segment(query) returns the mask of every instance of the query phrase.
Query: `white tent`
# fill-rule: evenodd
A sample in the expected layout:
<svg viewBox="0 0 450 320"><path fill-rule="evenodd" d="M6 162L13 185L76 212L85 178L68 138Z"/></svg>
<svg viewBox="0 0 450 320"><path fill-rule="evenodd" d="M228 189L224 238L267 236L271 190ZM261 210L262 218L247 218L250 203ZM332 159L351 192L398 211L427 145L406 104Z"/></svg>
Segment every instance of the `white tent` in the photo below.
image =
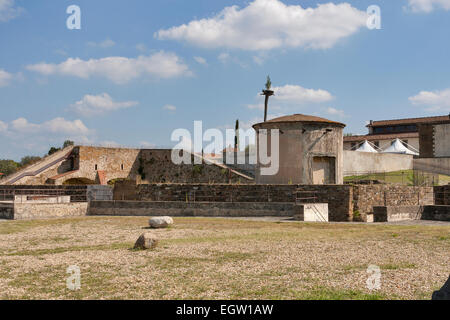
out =
<svg viewBox="0 0 450 320"><path fill-rule="evenodd" d="M361 152L378 153L378 151L370 145L368 141L366 139L364 142L356 151Z"/></svg>
<svg viewBox="0 0 450 320"><path fill-rule="evenodd" d="M418 153L413 151L409 149L397 138L390 147L389 147L384 150L383 149L383 153L392 153L403 154L418 155Z"/></svg>

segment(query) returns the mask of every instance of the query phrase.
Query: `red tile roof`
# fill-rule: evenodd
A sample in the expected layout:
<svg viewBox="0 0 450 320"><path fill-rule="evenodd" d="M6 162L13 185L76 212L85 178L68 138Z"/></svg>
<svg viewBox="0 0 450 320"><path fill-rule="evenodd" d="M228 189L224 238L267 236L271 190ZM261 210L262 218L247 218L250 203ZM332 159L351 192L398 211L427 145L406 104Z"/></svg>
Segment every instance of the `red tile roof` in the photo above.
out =
<svg viewBox="0 0 450 320"><path fill-rule="evenodd" d="M397 138L400 139L415 138L419 138L419 133L417 132L411 132L413 133L408 133L388 134L368 135L348 136L344 136L344 142L361 142L365 140L371 141L384 140L393 140Z"/></svg>
<svg viewBox="0 0 450 320"><path fill-rule="evenodd" d="M366 127L371 127L386 126L390 125L411 124L431 123L438 122L444 122L449 121L450 123L450 115L447 115L443 116L424 117L418 118L408 118L404 119L386 120L374 121L370 124Z"/></svg>

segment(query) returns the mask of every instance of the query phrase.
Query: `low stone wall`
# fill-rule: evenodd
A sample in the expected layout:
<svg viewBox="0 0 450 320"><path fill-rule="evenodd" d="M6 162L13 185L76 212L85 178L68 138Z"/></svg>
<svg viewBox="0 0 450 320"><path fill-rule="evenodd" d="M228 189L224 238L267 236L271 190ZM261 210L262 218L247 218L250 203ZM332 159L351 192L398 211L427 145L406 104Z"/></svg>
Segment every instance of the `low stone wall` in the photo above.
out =
<svg viewBox="0 0 450 320"><path fill-rule="evenodd" d="M434 187L434 193L435 201L435 205L450 205L450 185L447 185L443 186L438 186Z"/></svg>
<svg viewBox="0 0 450 320"><path fill-rule="evenodd" d="M219 202L166 202L120 201L92 201L89 206L88 215L95 216L190 216L219 217L250 217L275 216L290 217L294 215L294 203L259 203Z"/></svg>
<svg viewBox="0 0 450 320"><path fill-rule="evenodd" d="M378 172L389 172L413 169L413 155L380 153L373 153L353 151L349 151L345 150L343 155L344 169L344 176L362 175L364 174Z"/></svg>
<svg viewBox="0 0 450 320"><path fill-rule="evenodd" d="M443 206L436 205L434 206L424 206L423 210L422 219L423 220L445 221L450 221L450 207L449 205Z"/></svg>
<svg viewBox="0 0 450 320"><path fill-rule="evenodd" d="M87 215L88 203L0 203L0 218L7 219L21 220L26 219L58 218L66 217L83 216Z"/></svg>
<svg viewBox="0 0 450 320"><path fill-rule="evenodd" d="M374 213L373 208L377 206L412 206L433 205L434 203L432 187L417 187L398 185L383 184L379 185L353 185L353 210L355 218L358 217L360 221L367 221L367 214Z"/></svg>
<svg viewBox="0 0 450 320"><path fill-rule="evenodd" d="M395 222L409 220L418 220L422 217L423 207L419 206L374 206L373 209L373 222Z"/></svg>
<svg viewBox="0 0 450 320"><path fill-rule="evenodd" d="M219 184L147 184L132 186L128 185L118 186L114 187L114 200L157 201L194 202L237 202L241 203L254 202L268 203L275 202L286 202L295 203L298 197L316 197L314 202L321 203L328 203L330 221L352 221L353 206L352 205L352 186L348 185L241 185ZM305 195L297 194L297 191L301 192L305 192Z"/></svg>
<svg viewBox="0 0 450 320"><path fill-rule="evenodd" d="M13 219L14 217L14 204L12 203L0 203L0 219Z"/></svg>
<svg viewBox="0 0 450 320"><path fill-rule="evenodd" d="M89 186L72 186L68 185L66 186L44 185L0 185L0 201L4 200L9 201L14 201L14 195L36 195L59 196L71 196L71 202L87 202L87 191Z"/></svg>
<svg viewBox="0 0 450 320"><path fill-rule="evenodd" d="M424 205L426 206L380 206L374 207L374 222L392 222L408 220L421 220L444 221L450 221L450 206Z"/></svg>

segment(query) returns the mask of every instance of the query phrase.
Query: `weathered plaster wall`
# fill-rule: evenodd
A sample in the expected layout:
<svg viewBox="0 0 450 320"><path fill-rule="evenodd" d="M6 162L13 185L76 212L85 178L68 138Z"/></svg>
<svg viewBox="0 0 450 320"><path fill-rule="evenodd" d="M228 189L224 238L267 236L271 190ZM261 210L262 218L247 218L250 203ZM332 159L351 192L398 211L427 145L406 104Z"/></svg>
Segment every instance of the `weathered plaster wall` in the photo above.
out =
<svg viewBox="0 0 450 320"><path fill-rule="evenodd" d="M450 157L450 124L440 124L434 126L434 156L437 157Z"/></svg>
<svg viewBox="0 0 450 320"><path fill-rule="evenodd" d="M262 164L259 158L256 170L256 182L259 184L313 184L313 158L318 156L335 157L335 184L343 183L343 128L333 125L321 124L300 123L268 123L264 124L264 128L268 130L268 150L271 151L271 140L270 129L280 129L279 142L279 170L277 174L273 175L262 175L260 170L266 166ZM260 145L259 137L257 134L257 145Z"/></svg>
<svg viewBox="0 0 450 320"><path fill-rule="evenodd" d="M413 155L393 154L374 153L351 151L344 151L343 155L344 159L344 176L349 176L370 173L389 172L413 169Z"/></svg>

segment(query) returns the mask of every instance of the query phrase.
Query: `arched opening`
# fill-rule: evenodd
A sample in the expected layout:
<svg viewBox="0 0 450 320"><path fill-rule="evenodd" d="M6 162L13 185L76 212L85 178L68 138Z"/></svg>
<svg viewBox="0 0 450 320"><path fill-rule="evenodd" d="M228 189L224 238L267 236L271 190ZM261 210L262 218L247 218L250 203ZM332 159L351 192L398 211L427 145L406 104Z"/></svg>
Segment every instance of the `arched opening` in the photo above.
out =
<svg viewBox="0 0 450 320"><path fill-rule="evenodd" d="M69 179L64 182L63 185L93 185L97 184L96 182L87 178L71 178L73 179Z"/></svg>

